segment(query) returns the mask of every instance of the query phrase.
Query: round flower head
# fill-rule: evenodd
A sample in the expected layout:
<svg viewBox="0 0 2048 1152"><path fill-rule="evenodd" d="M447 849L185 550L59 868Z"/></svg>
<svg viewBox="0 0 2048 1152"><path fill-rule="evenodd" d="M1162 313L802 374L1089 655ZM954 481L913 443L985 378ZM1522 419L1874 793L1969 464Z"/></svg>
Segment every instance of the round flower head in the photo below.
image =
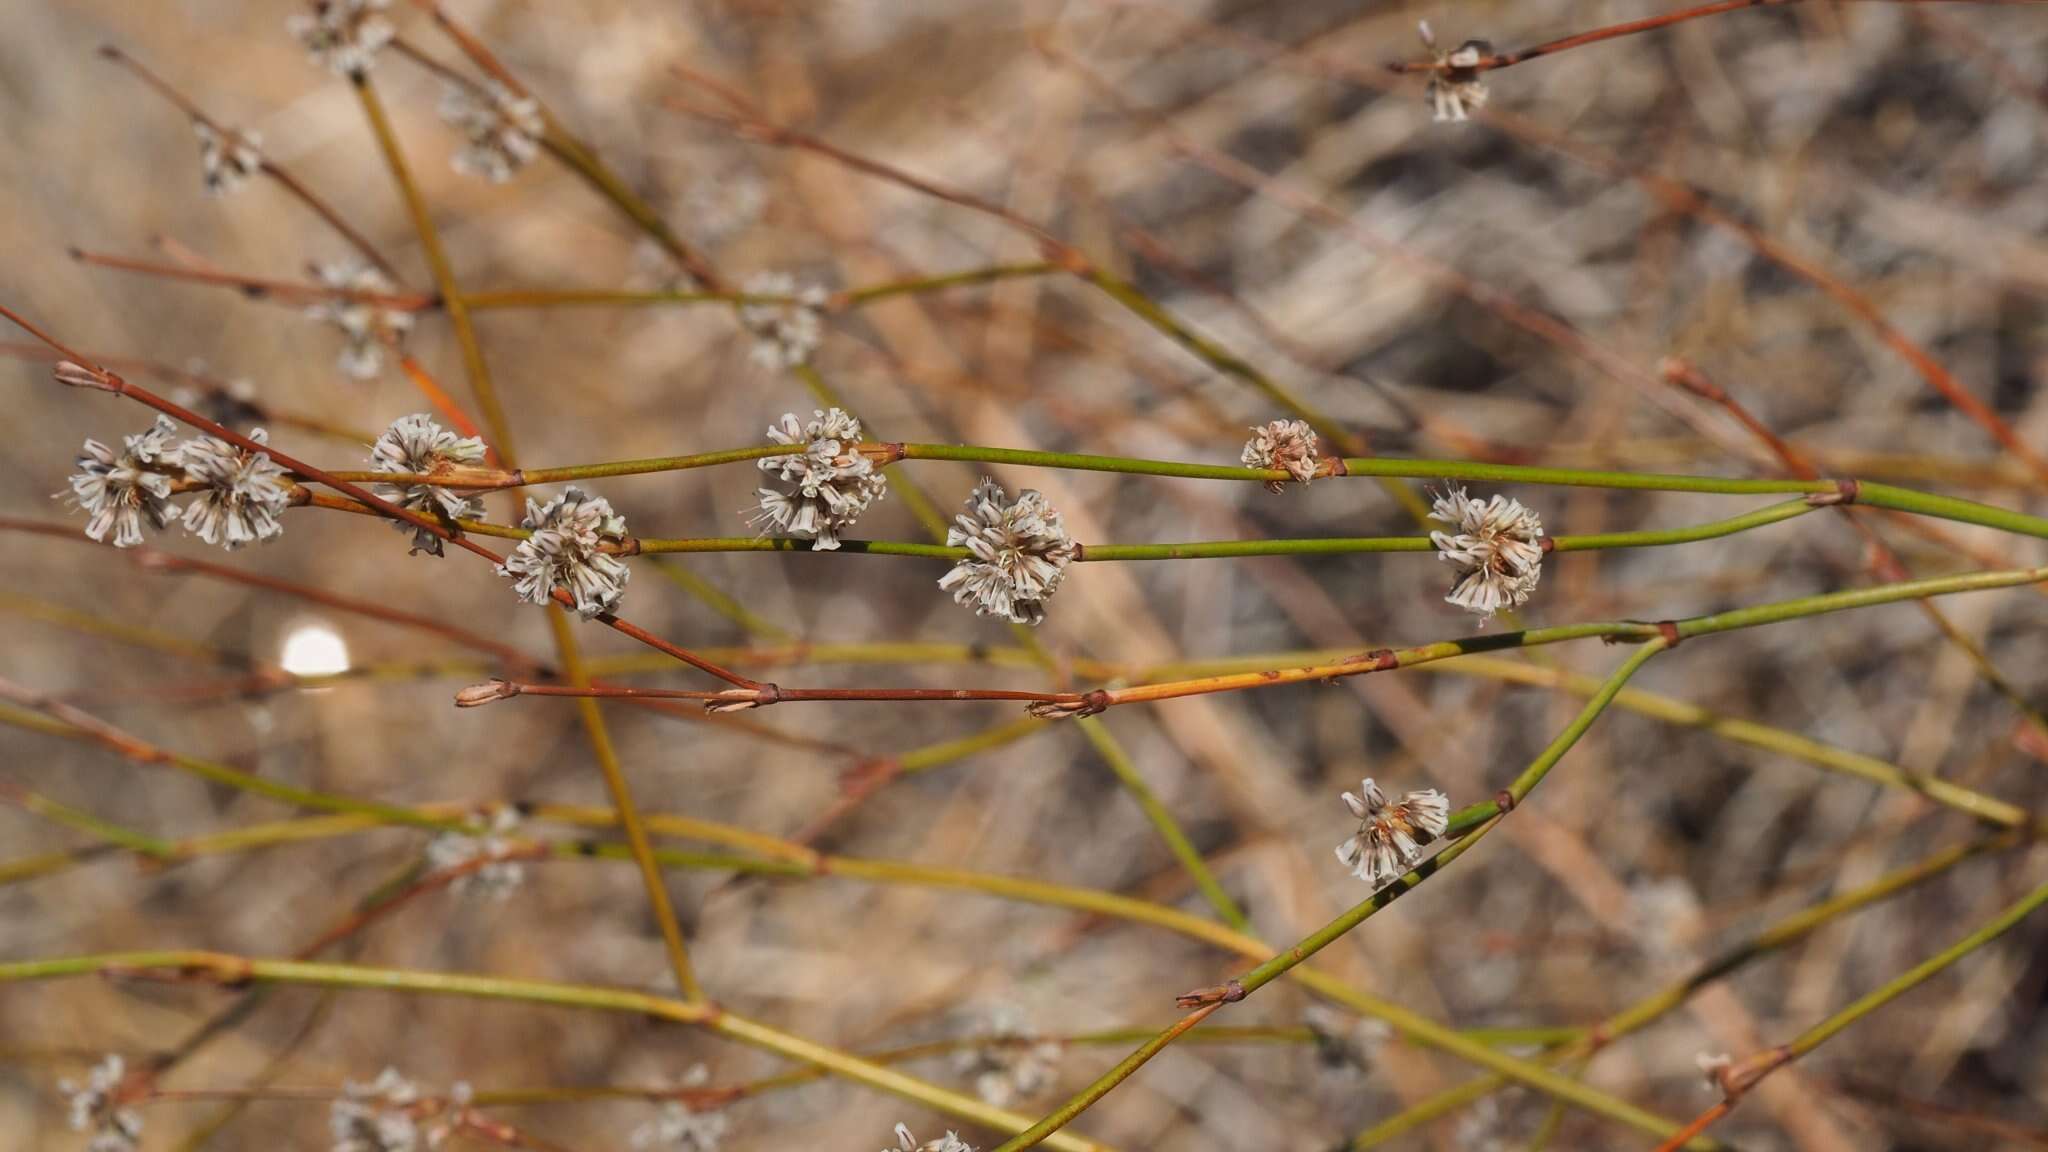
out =
<svg viewBox="0 0 2048 1152"><path fill-rule="evenodd" d="M142 1119L139 1113L119 1103L126 1074L125 1061L118 1054L109 1054L91 1069L84 1084L62 1079L57 1087L66 1097L71 1130L82 1132L90 1130L93 1134L87 1146L87 1152L136 1152L142 1129Z"/></svg>
<svg viewBox="0 0 2048 1152"><path fill-rule="evenodd" d="M586 619L612 611L621 599L631 570L616 556L602 550L605 542L623 540L626 534L624 519L614 513L607 501L572 486L544 505L529 498L522 526L532 531L497 569L499 574L514 579L516 593L525 601L546 605L557 587L567 590L578 613Z"/></svg>
<svg viewBox="0 0 2048 1152"><path fill-rule="evenodd" d="M424 414L413 414L394 421L372 446L371 465L377 472L427 474L444 467L480 464L485 458L485 444L479 437L457 437ZM413 511L450 520L481 519L485 508L480 497L424 483L379 484L374 487L378 496ZM444 553L441 538L419 526L394 521L394 527L414 533L412 551L440 556Z"/></svg>
<svg viewBox="0 0 2048 1152"><path fill-rule="evenodd" d="M516 845L510 838L522 822L518 810L508 805L499 805L481 818L472 820L461 830L452 829L439 833L429 841L426 851L427 865L435 872L444 872L481 860L490 861L473 871L460 876L450 882L449 889L458 894L477 888L502 903L524 883L525 869L522 861L506 858Z"/></svg>
<svg viewBox="0 0 2048 1152"><path fill-rule="evenodd" d="M664 1103L656 1117L638 1126L631 1135L629 1142L632 1148L661 1152L717 1152L729 1128L729 1118L724 1112L713 1108L700 1110L681 1100L671 1100ZM682 1080L685 1087L696 1087L706 1082L709 1074L703 1064L693 1066Z"/></svg>
<svg viewBox="0 0 2048 1152"><path fill-rule="evenodd" d="M315 62L343 77L365 74L374 63L377 53L395 37L395 29L383 11L389 7L389 0L311 0L310 11L297 13L288 18L287 27Z"/></svg>
<svg viewBox="0 0 2048 1152"><path fill-rule="evenodd" d="M1315 475L1319 463L1315 431L1305 420L1277 420L1251 429L1254 434L1241 451L1241 460L1245 467L1286 471L1297 483L1308 484ZM1281 493L1285 484L1280 481L1267 481L1266 487L1270 492Z"/></svg>
<svg viewBox="0 0 2048 1152"><path fill-rule="evenodd" d="M481 90L466 84L449 84L438 109L441 119L463 133L466 143L450 160L455 171L497 183L507 182L538 155L546 128L535 99L515 93L496 80L487 80Z"/></svg>
<svg viewBox="0 0 2048 1152"><path fill-rule="evenodd" d="M787 414L766 432L771 441L800 449L797 453L763 458L757 463L762 471L775 474L791 489L760 488L758 509L748 520L765 534L770 531L814 540L813 550L833 550L839 547L838 535L886 492L886 478L868 457L854 449L861 439L860 422L837 407L815 413L810 423L800 425L795 414Z"/></svg>
<svg viewBox="0 0 2048 1152"><path fill-rule="evenodd" d="M291 488L284 469L262 451L250 451L212 436L200 436L177 447L177 460L187 482L198 487L196 498L185 506L182 526L206 542L232 550L282 534L281 515L289 505ZM265 430L253 429L248 438L260 444L268 442Z"/></svg>
<svg viewBox="0 0 2048 1152"><path fill-rule="evenodd" d="M97 440L87 440L75 462L80 470L69 478L69 493L57 493L88 514L85 532L94 541L105 541L111 531L115 547L127 548L142 543L144 522L160 530L176 517L169 500L173 477L154 468L174 465L176 450L170 443L177 426L164 416L158 416L150 429L125 438L119 454Z"/></svg>
<svg viewBox="0 0 2048 1152"><path fill-rule="evenodd" d="M946 539L949 546L968 548L970 555L956 564L939 582L940 588L951 590L956 603L973 608L977 615L997 615L1016 623L1037 625L1043 618L1045 604L1057 590L1078 549L1064 530L1060 516L1036 490L1025 490L1012 502L993 479L983 478L966 501L967 513L958 516Z"/></svg>
<svg viewBox="0 0 2048 1152"><path fill-rule="evenodd" d="M920 1144L907 1126L899 1123L895 1128L896 1146L882 1149L881 1152L974 1152L973 1148L958 1138L954 1132L949 1131L942 1137Z"/></svg>
<svg viewBox="0 0 2048 1152"><path fill-rule="evenodd" d="M192 124L199 143L204 187L207 194L218 197L227 195L237 190L252 176L261 170L260 138L257 133L237 131L224 134L205 121L195 119Z"/></svg>
<svg viewBox="0 0 2048 1152"><path fill-rule="evenodd" d="M1453 486L1433 502L1431 517L1450 525L1453 530L1430 533L1440 558L1455 565L1459 574L1446 600L1486 619L1503 609L1526 603L1538 584L1544 552L1542 523L1535 513L1514 500L1496 494L1486 501L1470 499L1461 488Z"/></svg>
<svg viewBox="0 0 2048 1152"><path fill-rule="evenodd" d="M370 1083L345 1082L343 1096L330 1105L330 1136L332 1152L429 1152L442 1146L452 1132L471 1095L467 1084L457 1083L445 1101L423 1097L416 1085L388 1066Z"/></svg>
<svg viewBox="0 0 2048 1152"><path fill-rule="evenodd" d="M356 379L372 379L380 372L387 344L395 345L412 328L414 316L408 311L385 306L373 301L341 295L314 303L305 312L309 318L334 324L342 333L346 342L337 362L344 374ZM395 290L391 283L378 269L350 259L314 266L315 275L325 286L347 293L388 294Z"/></svg>
<svg viewBox="0 0 2048 1152"><path fill-rule="evenodd" d="M1425 93L1425 101L1431 109L1433 119L1438 122L1462 122L1468 119L1469 110L1483 107L1489 96L1479 64L1493 53L1491 43L1480 39L1471 39L1448 51L1437 50L1434 34L1427 21L1421 21L1418 28L1423 44L1433 54L1434 64Z"/></svg>
<svg viewBox="0 0 2048 1152"><path fill-rule="evenodd" d="M1062 1050L1058 1043L1032 1039L1024 1029L1022 1013L1008 1004L986 1014L985 1030L990 1038L984 1046L961 1051L955 1060L962 1073L970 1077L979 1096L988 1103L1002 1109L1039 1094L1052 1082Z"/></svg>
<svg viewBox="0 0 2048 1152"><path fill-rule="evenodd" d="M756 337L751 357L768 369L779 370L808 362L823 338L820 311L827 298L823 288L813 285L799 288L794 278L785 273L762 272L749 276L743 284L743 293L752 296L787 297L789 302L746 304L739 309L740 322Z"/></svg>
<svg viewBox="0 0 2048 1152"><path fill-rule="evenodd" d="M1336 856L1360 878L1377 887L1396 879L1419 861L1422 848L1444 834L1448 826L1448 797L1433 789L1409 792L1391 804L1372 778L1363 779L1360 794L1345 792L1341 796L1348 810L1360 821L1356 832L1336 848Z"/></svg>

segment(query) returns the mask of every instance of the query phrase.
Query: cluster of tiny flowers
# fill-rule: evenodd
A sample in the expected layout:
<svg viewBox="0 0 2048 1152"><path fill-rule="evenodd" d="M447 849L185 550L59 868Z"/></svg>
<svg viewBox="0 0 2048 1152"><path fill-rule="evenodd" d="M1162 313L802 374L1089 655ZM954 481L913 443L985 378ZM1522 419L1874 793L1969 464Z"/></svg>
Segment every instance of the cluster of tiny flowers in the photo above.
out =
<svg viewBox="0 0 2048 1152"><path fill-rule="evenodd" d="M263 452L246 450L206 435L173 446L174 423L160 415L148 432L126 437L120 453L95 440L87 440L75 462L80 470L69 478L69 492L58 493L87 514L86 534L95 541L105 541L111 532L114 547L131 547L142 543L144 524L161 530L175 520L206 542L230 549L276 537L282 532L281 516L290 501L291 486L284 469ZM194 497L181 511L169 502L176 482L194 490ZM267 434L256 428L248 438L262 444Z"/></svg>
<svg viewBox="0 0 2048 1152"><path fill-rule="evenodd" d="M224 134L209 123L195 119L192 124L199 143L203 182L207 195L224 196L237 190L252 176L261 170L260 136L253 132L234 131Z"/></svg>
<svg viewBox="0 0 2048 1152"><path fill-rule="evenodd" d="M125 1063L118 1054L110 1054L91 1069L83 1086L67 1079L60 1081L58 1087L67 1097L70 1127L75 1131L92 1131L93 1135L87 1146L87 1152L136 1152L143 1124L140 1114L119 1104L116 1099L125 1077Z"/></svg>
<svg viewBox="0 0 2048 1152"><path fill-rule="evenodd" d="M353 76L366 73L374 63L377 53L395 37L395 29L384 13L390 0L312 0L310 12L294 13L288 20L288 29L315 62L342 76Z"/></svg>
<svg viewBox="0 0 2048 1152"><path fill-rule="evenodd" d="M427 474L444 467L480 464L485 458L485 443L478 437L457 437L424 414L413 414L394 421L372 446L371 463L375 472ZM406 509L450 520L482 518L484 507L480 498L450 489L422 483L376 484L375 494ZM421 527L394 520L394 527L413 532L412 552L441 556L444 548L441 538Z"/></svg>
<svg viewBox="0 0 2048 1152"><path fill-rule="evenodd" d="M1305 1008L1302 1021L1312 1036L1320 1065L1332 1071L1362 1074L1370 1070L1380 1048L1392 1035L1392 1031L1383 1021L1369 1017L1354 1017L1321 1003L1314 1003Z"/></svg>
<svg viewBox="0 0 2048 1152"><path fill-rule="evenodd" d="M515 579L515 592L528 603L547 604L556 588L566 588L578 613L587 619L613 610L621 599L631 570L616 556L601 550L606 541L622 540L626 534L624 518L614 513L608 502L572 486L544 505L529 498L522 526L531 532L496 570L500 575Z"/></svg>
<svg viewBox="0 0 2048 1152"><path fill-rule="evenodd" d="M413 327L413 315L408 311L383 306L373 301L341 295L317 302L306 309L309 318L334 324L342 333L346 342L337 362L342 372L352 378L366 380L376 377L382 368L386 342L395 343ZM313 272L326 287L345 293L384 294L394 292L394 286L378 269L350 259L316 265Z"/></svg>
<svg viewBox="0 0 2048 1152"><path fill-rule="evenodd" d="M1343 792L1342 799L1349 810L1359 821L1358 831L1335 849L1337 857L1361 879L1377 887L1394 880L1418 862L1422 848L1444 834L1448 826L1448 799L1435 789L1412 791L1391 804L1373 780L1363 779L1360 793Z"/></svg>
<svg viewBox="0 0 2048 1152"><path fill-rule="evenodd" d="M983 478L965 502L966 510L948 531L947 545L968 548L970 555L957 563L938 583L942 589L950 589L956 602L982 615L997 615L1016 623L1036 625L1043 621L1045 604L1057 590L1078 549L1065 530L1059 513L1036 490L1025 490L1012 502L994 479Z"/></svg>
<svg viewBox="0 0 2048 1152"><path fill-rule="evenodd" d="M525 866L518 860L505 858L517 845L509 837L521 824L520 812L508 805L500 805L464 828L444 831L433 837L427 845L426 858L429 868L438 874L480 860L490 861L473 871L461 875L450 883L450 890L460 895L474 888L501 902L506 899L525 881Z"/></svg>
<svg viewBox="0 0 2048 1152"><path fill-rule="evenodd" d="M1492 54L1492 46L1487 40L1469 39L1450 51L1438 51L1433 31L1426 20L1418 24L1422 42L1433 55L1435 65L1426 88L1425 99L1436 122L1466 121L1470 110L1483 107L1490 95L1477 65Z"/></svg>
<svg viewBox="0 0 2048 1152"><path fill-rule="evenodd" d="M1487 619L1504 608L1518 607L1531 597L1541 577L1543 527L1535 513L1516 501L1497 494L1484 501L1470 499L1462 489L1454 486L1433 502L1431 517L1452 526L1452 531L1430 533L1439 556L1457 567L1459 574L1446 601Z"/></svg>
<svg viewBox="0 0 2048 1152"><path fill-rule="evenodd" d="M211 436L200 436L181 445L176 451L187 482L200 486L194 499L186 505L182 520L183 526L209 544L218 544L229 550L276 537L282 533L281 515L289 504L291 488L284 469L262 451L250 451ZM260 444L267 442L265 430L256 428L247 437Z"/></svg>
<svg viewBox="0 0 2048 1152"><path fill-rule="evenodd" d="M723 1111L715 1109L697 1109L681 1101L673 1100L663 1104L656 1117L636 1127L629 1139L631 1148L667 1152L717 1152L729 1129L729 1119ZM706 1082L709 1072L700 1064L692 1067L682 1080L682 1087L695 1087Z"/></svg>
<svg viewBox="0 0 2048 1152"><path fill-rule="evenodd" d="M899 1123L895 1128L896 1146L883 1148L880 1152L975 1152L972 1147L958 1138L956 1133L949 1131L942 1137L920 1144L907 1126Z"/></svg>
<svg viewBox="0 0 2048 1152"><path fill-rule="evenodd" d="M158 416L149 431L125 437L123 449L118 454L97 440L87 439L75 462L80 470L69 478L69 500L89 515L85 533L94 541L105 541L111 531L115 547L130 547L142 543L144 520L153 528L163 529L176 515L170 501L172 476L151 466L174 467L177 449L170 443L177 426L165 416Z"/></svg>
<svg viewBox="0 0 2048 1152"><path fill-rule="evenodd" d="M455 1084L447 1103L453 1107L428 1107L417 1086L388 1066L371 1083L346 1082L343 1097L331 1104L329 1120L332 1152L421 1152L438 1148L447 1140L471 1094L467 1084Z"/></svg>
<svg viewBox="0 0 2048 1152"><path fill-rule="evenodd" d="M822 340L821 310L828 296L823 288L815 285L799 287L792 275L763 271L749 276L742 286L744 295L788 298L787 302L745 304L739 311L740 322L756 337L751 357L766 368L779 370L808 362Z"/></svg>
<svg viewBox="0 0 2048 1152"><path fill-rule="evenodd" d="M761 217L767 201L766 191L758 178L747 172L699 179L690 184L682 196L682 211L691 222L696 236L707 242L727 238L751 226Z"/></svg>
<svg viewBox="0 0 2048 1152"><path fill-rule="evenodd" d="M1307 422L1300 420L1277 420L1252 429L1253 436L1242 449L1241 460L1246 467L1287 472L1297 483L1306 484L1315 476L1319 461L1315 431ZM1269 481L1266 485L1269 492L1279 493L1285 488L1282 481Z"/></svg>
<svg viewBox="0 0 2048 1152"><path fill-rule="evenodd" d="M759 505L749 521L765 534L771 531L813 540L813 550L833 550L839 547L838 535L886 492L886 478L867 456L855 450L861 439L861 426L857 419L837 407L815 413L809 424L800 424L797 416L790 412L766 432L771 441L798 449L797 453L762 458L758 463L762 471L775 474L790 489L758 488Z"/></svg>
<svg viewBox="0 0 2048 1152"><path fill-rule="evenodd" d="M1032 1039L1024 1029L1021 1015L1013 1008L1005 1006L990 1014L987 1029L991 1037L985 1046L961 1052L955 1060L962 1073L971 1077L977 1094L986 1102L1000 1109L1037 1095L1052 1082L1063 1048L1056 1042Z"/></svg>
<svg viewBox="0 0 2048 1152"><path fill-rule="evenodd" d="M505 184L538 155L546 127L535 99L515 92L492 79L480 89L466 84L449 84L439 105L439 117L462 133L466 144L451 157L455 172Z"/></svg>

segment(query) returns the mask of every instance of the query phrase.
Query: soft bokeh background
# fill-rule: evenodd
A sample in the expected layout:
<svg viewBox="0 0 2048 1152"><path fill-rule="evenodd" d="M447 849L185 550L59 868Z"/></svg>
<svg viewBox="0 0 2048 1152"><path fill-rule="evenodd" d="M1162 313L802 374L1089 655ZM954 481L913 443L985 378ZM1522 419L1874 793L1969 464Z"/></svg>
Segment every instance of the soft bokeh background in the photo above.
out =
<svg viewBox="0 0 2048 1152"><path fill-rule="evenodd" d="M1201 21L1360 67L1416 53L1414 21L1509 48L1656 10L1646 3L1107 3L453 0L450 8L725 271L785 270L835 288L1036 255L993 222L679 115L677 62L718 76L835 142L986 195L1096 251L1385 451L1750 475L1776 466L1725 414L1655 382L1660 356L1689 357L1832 468L2044 511L2025 473L1834 301L1640 190L1489 125L1432 125L1413 84L1386 95L1251 54ZM2047 19L2038 8L1861 4L1734 13L1496 73L1495 105L1693 186L1855 285L2034 443L2048 449ZM208 201L183 118L93 50L120 44L323 192L427 287L417 245L348 87L309 65L283 30L284 0L0 0L0 297L79 347L249 381L261 403L369 434L421 405L405 379L343 380L333 332L271 303L71 263L67 244L146 257L189 251L230 269L290 279L343 245L271 185ZM1963 817L1703 733L1610 714L1496 840L1326 954L1361 985L1459 1026L1585 1024L1659 985L1724 940L1971 834ZM0 538L0 675L65 697L160 744L296 783L403 802L605 801L572 707L541 699L458 713L449 695L484 669L189 705L177 690L277 660L294 629L336 629L354 666L465 656L445 641L197 576L149 572L100 547L9 532ZM857 1050L960 1034L1002 1009L1047 1032L1166 1022L1173 993L1227 974L1224 957L1159 932L953 892L675 874L702 979L721 1001L802 1034ZM1114 711L1107 723L1272 941L1293 940L1363 895L1330 855L1350 827L1335 794L1361 777L1485 798L1577 710L1575 699L1444 669ZM1248 426L1280 414L1079 285L1055 279L962 290L833 319L818 365L885 436L1233 461ZM1979 1147L1987 1117L2039 1134L2048 1123L2048 967L2037 922L1829 1045L1721 1127L1749 1149ZM1650 667L1642 686L2037 805L2048 765L2015 743L2015 715L1910 605L1700 641ZM777 414L814 406L801 384L755 365L727 313L708 308L492 313L479 326L527 463L564 463L748 445ZM1072 573L1040 635L1054 653L1130 665L1317 646L1417 643L1471 632L1428 555L1088 566ZM1145 893L1201 910L1150 827L1076 729L1055 727L888 787L829 835L827 847ZM419 852L420 833L391 830L146 872L117 857L0 889L0 959L165 945L288 954ZM1707 1105L1693 1057L1779 1042L1963 933L2040 879L2042 860L2021 852L1976 862L1741 973L1591 1065L1594 1084L1679 1117ZM720 1084L772 1072L773 1059L669 1026L515 1005L348 993L300 1046L280 1083L326 1087L394 1064L430 1087L664 1082L703 1061ZM606 711L643 805L786 834L832 804L848 767L1011 720L1008 706L808 706L767 710L755 722L812 745L620 707ZM1175 1047L1079 1125L1124 1149L1324 1147L1471 1071L1394 1042L1367 1073L1326 1071L1307 1048ZM435 79L391 56L375 72L465 285L656 286L674 275L604 202L547 160L500 188L453 174ZM506 904L434 894L375 926L348 953L360 962L653 987L665 962L634 871L621 863L544 864ZM1703 546L1557 558L1525 619L1666 618L1869 582L1860 538L1830 515ZM53 1085L105 1051L161 1051L225 1000L218 990L94 981L0 989L0 1148L73 1148ZM995 470L1046 492L1083 541L1399 533L1413 526L1377 487L1336 481L1272 497L1253 486ZM949 603L922 560L732 554L682 563L796 640L1012 643L1008 632ZM293 513L282 541L226 558L231 566L437 615L546 654L545 620L471 557L407 558L400 534L356 518ZM37 733L0 730L0 779L167 838L281 818L281 807ZM1033 43L1044 35L1196 142L1278 176L1378 237L1569 322L1630 370L1618 379L1519 332L1383 251L1210 173ZM53 386L40 363L1 362L0 514L77 524L56 501L77 444L142 428L137 406ZM876 1148L899 1118L935 1135L944 1121L863 1089L824 1083L735 1107L729 1148ZM756 474L742 467L599 484L639 533L740 535ZM2048 705L2048 610L2016 590L1944 603L2023 693ZM1519 489L1555 533L1672 525L1733 513L1745 500ZM240 1085L299 1035L319 996L289 989L172 1078L174 1088ZM641 559L624 607L632 619L691 646L745 643L744 633ZM621 1148L647 1105L608 1103L507 1112L522 1128L575 1149ZM213 1139L221 1149L325 1146L322 1106L261 1103ZM1016 668L807 666L783 682L1038 685ZM1518 1091L1474 1125L1441 1124L1406 1147L1521 1146L1547 1105ZM0 807L5 860L78 844L77 834ZM182 655L81 632L65 610L128 622L201 647ZM279 426L277 444L327 466L361 467L362 445ZM445 323L425 316L410 348L466 398ZM1306 999L1276 984L1227 1019L1297 1025ZM1637 1148L1641 1138L1573 1114L1555 1147ZM145 1148L172 1148L205 1108L152 1106ZM1970 560L1892 531L1915 573L1952 572ZM1105 1049L1067 1054L1047 1107L1115 1058ZM1595 645L1547 649L1535 662L1599 673L1618 653ZM910 473L950 506L976 473L929 463ZM861 536L917 537L894 495L860 524ZM2039 542L1956 534L2013 562L2041 563ZM458 55L409 9L401 32L446 61ZM586 628L591 651L628 654L620 637Z"/></svg>

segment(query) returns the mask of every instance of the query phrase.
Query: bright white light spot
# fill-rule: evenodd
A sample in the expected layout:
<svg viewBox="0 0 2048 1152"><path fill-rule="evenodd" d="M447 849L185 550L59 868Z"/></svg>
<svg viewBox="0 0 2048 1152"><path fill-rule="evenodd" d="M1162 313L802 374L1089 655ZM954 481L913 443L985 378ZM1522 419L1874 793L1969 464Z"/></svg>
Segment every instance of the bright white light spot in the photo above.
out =
<svg viewBox="0 0 2048 1152"><path fill-rule="evenodd" d="M314 622L298 625L286 635L279 663L287 672L301 676L331 675L347 671L351 665L345 639L331 627L323 623Z"/></svg>

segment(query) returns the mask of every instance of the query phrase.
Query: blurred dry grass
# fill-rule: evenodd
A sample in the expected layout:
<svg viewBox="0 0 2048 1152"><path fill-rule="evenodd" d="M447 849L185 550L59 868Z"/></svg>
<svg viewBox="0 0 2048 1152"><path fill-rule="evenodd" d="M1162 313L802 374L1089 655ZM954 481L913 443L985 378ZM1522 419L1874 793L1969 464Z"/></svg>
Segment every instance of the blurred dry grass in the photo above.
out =
<svg viewBox="0 0 2048 1152"><path fill-rule="evenodd" d="M1217 298L1141 261L1139 281L1390 453L1458 455L1447 432L1545 461L1744 474L1773 466L1729 419L1692 399L1606 378L1348 239L1195 167L1032 47L1041 27L1196 139L1307 189L1363 226L1567 321L1648 372L1667 353L1694 358L1775 428L1849 469L2042 512L2040 490L1840 308L1731 240L1618 183L1484 126L1432 125L1412 92L1385 97L1254 59L1171 16L1102 3L460 2L455 11L689 236L691 189L763 188L763 216L707 246L726 270L789 269L840 287L1034 254L991 223L803 157L743 144L665 108L675 61L718 74L836 142L988 195L1096 250L1130 252L1137 229L1285 333L1284 350ZM2047 20L2034 8L1814 4L1702 21L1498 73L1496 104L1693 184L1801 252L1821 253L2035 444L2048 447ZM347 88L306 65L270 0L0 2L0 297L79 346L247 377L266 401L371 431L420 405L404 379L340 380L331 334L276 306L71 264L66 244L141 254L160 236L234 269L288 278L341 246L272 187L205 201L181 118L92 53L108 40L149 62L327 194L425 285L416 245ZM1653 987L1716 942L1970 833L1963 818L1710 737L1611 714L1494 844L1332 950L1335 969L1461 1026L1587 1023ZM275 777L395 801L604 798L571 709L546 700L456 713L452 681L368 683L190 709L152 704L146 694L213 671L28 618L28 600L93 611L264 661L309 608L203 579L148 573L85 545L8 535L0 552L0 675L78 698L155 741ZM956 893L675 876L703 980L719 998L806 1035L858 1049L957 1033L988 1006L1017 1003L1045 1031L1165 1022L1170 993L1217 978L1217 956L1154 932ZM1116 711L1108 722L1271 940L1293 940L1361 895L1328 855L1347 828L1334 794L1366 774L1473 800L1494 790L1577 709L1575 700L1451 674L1417 674ZM1225 461L1268 408L1075 284L1048 279L891 304L834 323L819 365L884 435ZM2044 765L2013 746L2014 714L1904 605L1701 642L1649 669L1643 686L2040 805ZM1848 1080L2039 1130L2048 1125L2048 968L2037 923L1788 1072L1721 1132L1747 1148L1956 1148L1986 1134L1845 1093ZM726 315L708 309L487 314L480 325L527 462L560 463L736 446L809 395L752 364ZM1070 579L1042 635L1056 653L1131 663L1334 644L1420 642L1467 632L1426 556L1089 566ZM1076 731L1062 727L884 790L829 840L836 848L1190 899L1156 836ZM391 831L142 873L113 860L0 891L0 959L158 945L286 953L418 851L418 833ZM1743 972L1592 1064L1592 1083L1677 1116L1704 1105L1692 1057L1780 1041L2006 905L2040 868L2023 853L1976 863ZM501 1086L665 1080L704 1060L722 1083L772 1070L767 1057L645 1022L502 1005L349 993L284 1079L325 1085L393 1063L426 1082ZM1332 1077L1307 1050L1174 1048L1080 1125L1120 1148L1324 1147L1466 1073L1447 1058L1391 1047L1370 1079ZM502 907L434 895L372 930L353 954L363 962L650 986L665 966L631 868L563 862ZM377 73L465 285L618 286L654 275L620 219L555 166L491 188L448 172L434 81L394 59ZM1831 515L1688 549L1559 557L1527 619L1664 618L1865 582L1860 541ZM209 990L87 982L0 989L0 1148L69 1148L50 1084L94 1052L159 1048L221 1001ZM1406 532L1401 512L1368 485L1331 483L1296 492L1086 475L1002 474L1046 490L1082 540ZM645 805L784 833L830 803L851 760L613 708L624 762ZM915 560L732 555L687 565L802 639L1008 641L940 596ZM396 533L346 517L294 516L284 542L233 556L233 565L439 614L546 653L544 621L476 563L403 558ZM1414 19L1509 47L1652 11L1640 4L1193 4L1170 10L1365 64L1414 54ZM166 837L277 818L276 806L13 729L0 734L0 778ZM75 444L142 426L137 408L51 387L41 366L0 363L12 433L0 445L6 515L49 519ZM912 1109L851 1087L824 1083L736 1108L730 1148L872 1148ZM1001 721L1003 707L831 706L768 710L762 723L884 756ZM740 467L602 485L640 532L735 535L755 477ZM2015 591L1945 605L2030 699L2048 705L2043 599ZM1565 533L1669 525L1722 515L1728 500L1553 489L1518 493ZM300 1026L315 994L288 990L172 1082L236 1085ZM641 561L626 606L640 624L697 646L744 638ZM521 1112L521 1126L576 1149L620 1147L646 1107L615 1103ZM321 1109L282 1102L254 1107L214 1148L317 1147ZM358 663L456 654L407 632L330 614ZM7 860L76 842L72 833L0 808ZM429 316L411 347L454 388L461 376L444 324ZM1556 1147L1635 1148L1636 1137L1573 1115ZM1233 1018L1297 1023L1303 996L1276 985ZM1491 1135L1523 1142L1546 1104L1511 1093ZM862 535L912 539L917 527L893 498L862 521ZM286 430L277 442L317 462L357 467L345 446ZM949 503L973 482L966 467L923 464L914 474ZM197 1110L155 1106L147 1148L168 1148ZM1671 931L1653 890L1706 908L1694 931ZM1961 558L1897 537L1916 573L1954 570ZM1599 647L1550 650L1559 665L1599 672L1614 656ZM1114 1054L1070 1054L1059 1086L1078 1088ZM2040 564L2039 541L1969 539ZM900 682L956 683L944 667L892 671ZM806 683L859 683L865 670L818 667ZM1416 1146L1479 1147L1447 1124ZM973 681L1032 685L1034 676L986 668Z"/></svg>

